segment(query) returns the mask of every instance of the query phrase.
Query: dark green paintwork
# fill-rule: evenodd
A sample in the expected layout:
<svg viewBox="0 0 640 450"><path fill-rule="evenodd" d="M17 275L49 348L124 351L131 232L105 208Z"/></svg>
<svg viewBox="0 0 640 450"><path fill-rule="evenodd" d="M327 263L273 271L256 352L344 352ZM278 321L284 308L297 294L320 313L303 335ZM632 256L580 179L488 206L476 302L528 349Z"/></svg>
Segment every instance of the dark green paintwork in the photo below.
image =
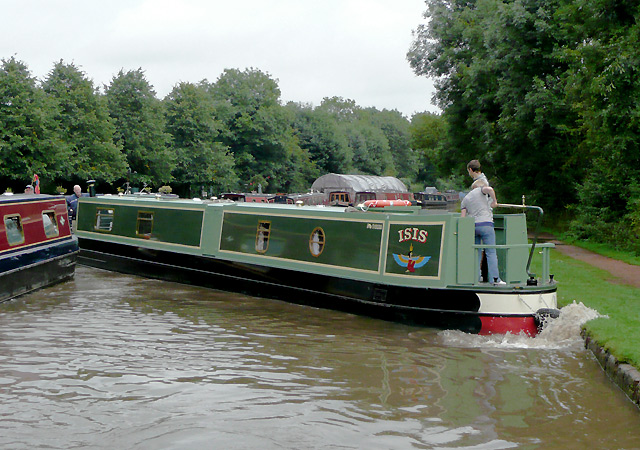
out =
<svg viewBox="0 0 640 450"><path fill-rule="evenodd" d="M386 273L401 274L411 274L414 276L439 277L440 255L443 236L443 225L425 224L412 225L400 224L391 224L390 227L388 248L386 262ZM429 257L428 261L421 267L416 267L413 272L405 265L400 265L394 257L394 254L401 255L402 260L406 260L411 250L412 257L417 258L416 265L420 264L422 258Z"/></svg>
<svg viewBox="0 0 640 450"><path fill-rule="evenodd" d="M79 201L77 235L81 238L176 252L243 264L252 264L393 285L432 287L475 286L478 279L477 255L480 250L474 243L474 219L447 212L432 214L419 209L403 208L397 214L395 209L373 213L322 208L240 204L154 198L125 198L113 196L83 198ZM525 269L529 248L526 239L526 226L524 214L495 216L501 278L511 283L523 285L528 279ZM115 211L113 231L95 230L97 208L111 208ZM149 237L136 234L138 212L153 213L153 227ZM258 224L262 221L270 222L269 245L264 253L256 248ZM321 254L314 256L310 248L310 237L318 226L324 231L324 247ZM424 265L413 264L413 272L406 261L412 246L412 257L430 257ZM543 265L542 280L548 280L548 254ZM403 239L399 233L410 229L411 239ZM428 232L428 237L421 241L419 234Z"/></svg>
<svg viewBox="0 0 640 450"><path fill-rule="evenodd" d="M140 204L122 205L111 203L90 202L81 204L81 210L78 216L78 230L131 238L156 241L191 246L200 246L200 239L204 210L197 210L179 209L155 207L149 204ZM96 213L99 208L114 209L113 231L101 231L95 229ZM150 237L136 235L136 224L139 211L153 213L153 225Z"/></svg>
<svg viewBox="0 0 640 450"><path fill-rule="evenodd" d="M380 248L382 236L382 223L377 227L367 226L373 222L358 221L330 220L325 217L316 218L224 212L220 250L255 255L261 255L256 250L256 238L258 223L266 220L271 222L269 244L264 256L275 257L295 261L316 263L362 270L379 271ZM316 257L312 255L309 249L309 242L312 231L318 226L322 226L325 236L325 245L322 253Z"/></svg>

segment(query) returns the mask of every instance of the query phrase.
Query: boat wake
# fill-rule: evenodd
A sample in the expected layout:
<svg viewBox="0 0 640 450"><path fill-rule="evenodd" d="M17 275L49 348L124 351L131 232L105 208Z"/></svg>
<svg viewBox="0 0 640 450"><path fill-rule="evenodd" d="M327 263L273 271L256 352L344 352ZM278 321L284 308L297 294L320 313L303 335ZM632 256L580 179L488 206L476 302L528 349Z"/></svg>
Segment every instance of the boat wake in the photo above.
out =
<svg viewBox="0 0 640 450"><path fill-rule="evenodd" d="M580 332L581 328L584 323L597 318L607 318L593 309L586 306L581 302L577 303L573 303L561 308L559 318L547 320L538 336L530 337L524 334L489 335L485 336L468 334L460 331L448 330L438 333L445 345L468 348L493 348L510 349L527 348L581 350L585 347Z"/></svg>

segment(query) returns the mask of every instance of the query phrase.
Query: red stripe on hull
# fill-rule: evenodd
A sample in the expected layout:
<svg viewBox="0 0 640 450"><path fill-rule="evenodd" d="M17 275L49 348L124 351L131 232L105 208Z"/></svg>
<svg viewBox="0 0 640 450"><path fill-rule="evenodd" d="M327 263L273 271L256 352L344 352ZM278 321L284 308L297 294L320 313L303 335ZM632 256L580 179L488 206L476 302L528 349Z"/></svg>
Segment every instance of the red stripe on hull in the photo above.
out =
<svg viewBox="0 0 640 450"><path fill-rule="evenodd" d="M513 334L518 334L522 332L530 336L535 336L538 332L537 326L533 316L502 317L490 316L480 316L482 326L479 334L483 335L496 334L505 334L509 332Z"/></svg>

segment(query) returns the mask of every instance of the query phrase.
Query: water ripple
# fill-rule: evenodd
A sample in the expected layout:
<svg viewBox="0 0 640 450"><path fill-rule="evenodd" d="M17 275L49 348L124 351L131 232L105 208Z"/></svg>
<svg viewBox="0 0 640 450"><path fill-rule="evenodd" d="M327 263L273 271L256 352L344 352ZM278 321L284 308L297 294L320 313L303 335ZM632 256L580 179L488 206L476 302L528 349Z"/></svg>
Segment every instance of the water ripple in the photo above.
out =
<svg viewBox="0 0 640 450"><path fill-rule="evenodd" d="M239 449L348 449L443 448L503 449L520 447L554 449L603 444L613 434L621 448L640 447L640 438L634 434L640 415L620 393L613 390L590 355L567 344L515 345L507 337L500 341L401 325L340 313L122 275L80 267L74 280L0 305L0 447L13 449L56 448L108 449L115 448L152 449L230 448Z"/></svg>

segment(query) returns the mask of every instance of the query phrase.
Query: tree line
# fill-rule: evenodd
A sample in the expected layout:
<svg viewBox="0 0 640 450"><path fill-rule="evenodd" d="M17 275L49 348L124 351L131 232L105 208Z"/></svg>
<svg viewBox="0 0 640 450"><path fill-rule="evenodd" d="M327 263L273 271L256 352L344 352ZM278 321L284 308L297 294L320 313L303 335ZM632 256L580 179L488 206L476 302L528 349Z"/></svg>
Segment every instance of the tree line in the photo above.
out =
<svg viewBox="0 0 640 450"><path fill-rule="evenodd" d="M112 192L127 182L139 187L169 185L180 195L198 195L203 188L210 193L253 190L260 184L266 192L299 192L308 189L315 178L329 172L398 176L415 192L426 186L463 189L470 184L464 167L470 159L480 159L502 202L519 203L525 194L528 203L540 205L579 238L608 242L640 253L640 183L635 175L640 164L640 5L629 0L426 0L428 24L418 27L406 58L416 74L436 79L435 101L443 114L419 113L407 119L400 112L359 107L353 100L330 96L317 106L301 103L282 103L277 80L257 69L226 69L214 82L178 83L164 99L157 98L142 69L119 72L109 84L99 88L73 64L58 61L43 81L35 80L24 63L13 58L3 59L0 73L0 185L20 189L37 173L45 190L94 178L103 192Z"/></svg>
<svg viewBox="0 0 640 450"><path fill-rule="evenodd" d="M501 198L516 202L522 194L528 194L531 201L564 218L570 232L579 238L606 242L640 253L640 183L637 176L640 159L640 7L636 0L426 0L428 23L416 29L408 57L414 72L438 80L435 100L442 110L447 129L445 138L428 152L440 175L459 171L459 162L477 158L483 163Z"/></svg>
<svg viewBox="0 0 640 450"><path fill-rule="evenodd" d="M437 182L434 165L425 160L425 150L419 149L423 122L440 120L438 116L428 113L418 114L409 119L396 110L381 110L360 107L354 101L337 97L325 98L319 106L293 102L282 104L277 80L257 69L226 69L215 82L177 83L165 98L159 100L142 69L121 71L106 85L100 88L75 65L59 60L41 82L33 77L25 63L13 57L3 60L0 69L0 184L20 193L36 173L40 179L42 192L53 193L57 186L67 188L94 179L100 192L113 192L126 186L158 188L167 184L180 195L200 195L202 191L216 195L222 192L256 190L259 184L265 192L305 192L318 176L331 172L397 176L416 191ZM431 146L439 139L431 136Z"/></svg>

